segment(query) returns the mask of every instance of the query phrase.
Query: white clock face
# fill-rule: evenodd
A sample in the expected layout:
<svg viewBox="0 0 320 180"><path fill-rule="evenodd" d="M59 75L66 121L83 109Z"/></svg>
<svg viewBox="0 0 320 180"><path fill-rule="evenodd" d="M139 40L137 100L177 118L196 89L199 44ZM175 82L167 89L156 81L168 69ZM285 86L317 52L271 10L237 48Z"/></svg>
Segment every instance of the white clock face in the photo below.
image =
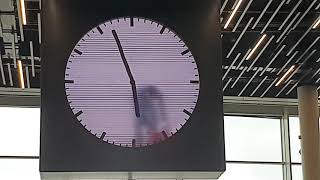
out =
<svg viewBox="0 0 320 180"><path fill-rule="evenodd" d="M199 86L199 76L196 63L186 44L173 31L157 22L142 18L120 18L103 23L89 31L75 46L67 62L65 74L65 89L68 101L75 116L85 128L98 138L109 143L125 147L140 147L161 142L175 134L188 120L192 114L198 100Z"/></svg>

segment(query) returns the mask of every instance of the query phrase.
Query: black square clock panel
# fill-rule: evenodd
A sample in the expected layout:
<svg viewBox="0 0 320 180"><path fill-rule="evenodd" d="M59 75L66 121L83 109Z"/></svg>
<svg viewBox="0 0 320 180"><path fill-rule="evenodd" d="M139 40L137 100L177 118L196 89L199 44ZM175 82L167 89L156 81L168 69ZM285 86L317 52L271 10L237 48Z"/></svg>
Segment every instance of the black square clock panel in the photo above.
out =
<svg viewBox="0 0 320 180"><path fill-rule="evenodd" d="M221 68L221 55L219 13L219 2L214 0L204 0L200 2L195 0L164 0L160 1L146 0L110 0L106 1L94 0L51 0L42 2L42 28L43 42L41 51L42 55L41 104L41 147L40 168L42 172L169 172L177 171L182 172L223 172L225 168L223 122Z"/></svg>

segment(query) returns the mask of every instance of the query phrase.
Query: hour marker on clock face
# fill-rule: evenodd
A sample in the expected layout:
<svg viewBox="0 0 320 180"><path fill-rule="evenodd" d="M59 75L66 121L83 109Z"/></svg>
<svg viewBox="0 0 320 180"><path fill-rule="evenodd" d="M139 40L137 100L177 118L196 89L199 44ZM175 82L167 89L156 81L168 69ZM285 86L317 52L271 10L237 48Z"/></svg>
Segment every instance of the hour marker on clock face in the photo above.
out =
<svg viewBox="0 0 320 180"><path fill-rule="evenodd" d="M97 29L101 35L102 33L103 35L103 33L102 29L98 26L97 25Z"/></svg>
<svg viewBox="0 0 320 180"><path fill-rule="evenodd" d="M188 49L184 51L180 54L183 55L184 55L188 53L189 52L191 51Z"/></svg>
<svg viewBox="0 0 320 180"><path fill-rule="evenodd" d="M167 133L164 131L162 131L162 134L165 139L169 138L168 137Z"/></svg>
<svg viewBox="0 0 320 180"><path fill-rule="evenodd" d="M100 139L102 139L103 140L106 135L106 131L105 133L104 131L100 137Z"/></svg>
<svg viewBox="0 0 320 180"><path fill-rule="evenodd" d="M161 33L162 35L165 30L165 26L163 26L160 31L160 35Z"/></svg>
<svg viewBox="0 0 320 180"><path fill-rule="evenodd" d="M133 17L130 17L130 26L133 27L134 25L134 21Z"/></svg>
<svg viewBox="0 0 320 180"><path fill-rule="evenodd" d="M138 148L163 142L174 136L176 132L192 123L191 115L198 102L199 89L200 85L199 77L194 76L199 74L195 57L189 57L192 53L184 41L167 25L150 19L133 17L121 18L109 20L91 29L88 33L81 38L71 53L66 63L65 76L65 91L67 102L73 102L69 104L76 122L81 120L81 126L89 131L85 133L90 133L103 141L123 148L130 147Z"/></svg>
<svg viewBox="0 0 320 180"><path fill-rule="evenodd" d="M193 84L199 84L199 81L197 80L191 80L190 83Z"/></svg>
<svg viewBox="0 0 320 180"><path fill-rule="evenodd" d="M66 80L63 82L68 83L74 83L74 81L72 80Z"/></svg>
<svg viewBox="0 0 320 180"><path fill-rule="evenodd" d="M193 114L191 113L185 109L184 108L183 112L188 115L191 116Z"/></svg>
<svg viewBox="0 0 320 180"><path fill-rule="evenodd" d="M76 117L80 116L83 112L84 111L80 111L75 114Z"/></svg>
<svg viewBox="0 0 320 180"><path fill-rule="evenodd" d="M82 55L82 52L77 49L74 49L74 53L75 52L80 55Z"/></svg>
<svg viewBox="0 0 320 180"><path fill-rule="evenodd" d="M134 139L132 139L132 147L136 147L136 140Z"/></svg>

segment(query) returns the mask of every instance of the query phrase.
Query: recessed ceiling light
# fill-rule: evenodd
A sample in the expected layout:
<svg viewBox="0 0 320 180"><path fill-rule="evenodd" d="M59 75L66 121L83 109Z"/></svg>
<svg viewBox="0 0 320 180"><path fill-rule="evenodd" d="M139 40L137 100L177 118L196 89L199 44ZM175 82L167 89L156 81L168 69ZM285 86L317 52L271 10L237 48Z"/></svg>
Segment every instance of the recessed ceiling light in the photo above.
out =
<svg viewBox="0 0 320 180"><path fill-rule="evenodd" d="M282 82L284 82L287 78L295 69L296 65L292 65L286 72L279 80L276 84L275 86L280 86L278 85L282 84Z"/></svg>
<svg viewBox="0 0 320 180"><path fill-rule="evenodd" d="M255 52L266 37L266 34L264 34L260 39L258 42L247 57L246 60L249 60L251 57Z"/></svg>
<svg viewBox="0 0 320 180"><path fill-rule="evenodd" d="M236 6L231 14L224 27L224 29L227 29L229 25L235 14L239 8L242 2L242 0L239 0Z"/></svg>
<svg viewBox="0 0 320 180"><path fill-rule="evenodd" d="M314 26L313 24L313 29L315 29L319 26L320 22L320 15L315 22Z"/></svg>
<svg viewBox="0 0 320 180"><path fill-rule="evenodd" d="M20 86L23 90L25 88L24 77L23 73L21 60L16 61L18 62L18 69L20 84Z"/></svg>
<svg viewBox="0 0 320 180"><path fill-rule="evenodd" d="M26 15L25 2L24 0L20 0L21 12L22 17L22 21L23 25L26 25L27 23Z"/></svg>

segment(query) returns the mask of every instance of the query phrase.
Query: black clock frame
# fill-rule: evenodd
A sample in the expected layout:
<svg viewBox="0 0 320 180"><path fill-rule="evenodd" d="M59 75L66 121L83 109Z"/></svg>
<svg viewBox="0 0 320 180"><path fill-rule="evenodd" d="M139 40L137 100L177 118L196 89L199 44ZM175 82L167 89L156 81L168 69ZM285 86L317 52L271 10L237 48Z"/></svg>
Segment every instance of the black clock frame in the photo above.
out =
<svg viewBox="0 0 320 180"><path fill-rule="evenodd" d="M209 172L214 171L223 172L225 168L222 95L222 74L219 5L219 0L204 0L200 2L196 0L142 0L138 1L126 0L110 0L106 1L96 0L87 1L87 0L51 0L42 2L42 15L43 19L42 28L43 34L41 52L42 59L41 86L41 141L40 172L134 172L146 171L151 172L176 171L202 171ZM139 148L123 148L106 143L87 132L75 118L65 97L64 82L64 73L69 54L80 38L89 30L107 20L125 16L127 17L138 16L153 19L173 29L185 42L192 53L197 63L200 79L200 91L196 107L188 122L170 140L150 146Z"/></svg>
<svg viewBox="0 0 320 180"><path fill-rule="evenodd" d="M182 42L186 45L186 44L184 40L180 37L178 33L171 29L171 28L160 22L155 22L155 20L149 18L132 16L127 16L129 17L118 17L114 19L109 19L95 26L85 33L82 37L89 33L89 32L94 30L98 27L104 24L105 24L122 19L126 19L128 21L128 25L129 27L129 23L133 23L133 19L136 18L143 20L147 20L153 22L158 25L165 27L163 30L167 29L172 32L179 37ZM170 134L165 134L164 136L168 137L167 138L160 141L155 142L149 145L151 145L158 144L168 140L172 140L172 136L173 136L184 127L187 122L189 122L189 117L185 123L181 125L183 127L177 127L177 132ZM184 109L185 110L181 110L181 113L192 114L192 113ZM74 47L73 52L74 50L77 54L82 53ZM129 78L132 78L132 74L131 74L130 70L126 69L127 73L130 73ZM65 61L65 72L66 70L68 61ZM195 71L199 74L197 63L195 62L197 68ZM76 114L75 115L74 121L75 120L79 121ZM67 93L66 91L65 96L66 100L69 102L67 97ZM128 148L132 148L124 145L120 147ZM103 141L113 145L115 145L111 142ZM199 91L198 89L197 100L198 102ZM68 77L65 77L65 83L63 84L65 85L67 80L66 79ZM189 51L189 47L187 46L186 46L187 50L185 51ZM72 53L70 51L69 60ZM192 108L196 109L197 102L196 105ZM191 62L195 61L193 57ZM142 147L138 146L134 148L140 148ZM81 40L81 39L76 43L78 44ZM70 108L73 107L69 103ZM100 137L96 136L96 138L100 139ZM136 103L134 100L135 106L136 109ZM85 123L80 125L85 126ZM122 59L122 61L128 61L123 59ZM192 83L198 83L196 82L189 82ZM137 94L133 95L137 97ZM64 90L65 89L67 88L64 86ZM130 83L131 83L131 79L130 79ZM101 30L98 29L100 32ZM189 80L192 81L192 79ZM192 115L188 116L191 117L191 116ZM199 81L198 84L200 83Z"/></svg>

